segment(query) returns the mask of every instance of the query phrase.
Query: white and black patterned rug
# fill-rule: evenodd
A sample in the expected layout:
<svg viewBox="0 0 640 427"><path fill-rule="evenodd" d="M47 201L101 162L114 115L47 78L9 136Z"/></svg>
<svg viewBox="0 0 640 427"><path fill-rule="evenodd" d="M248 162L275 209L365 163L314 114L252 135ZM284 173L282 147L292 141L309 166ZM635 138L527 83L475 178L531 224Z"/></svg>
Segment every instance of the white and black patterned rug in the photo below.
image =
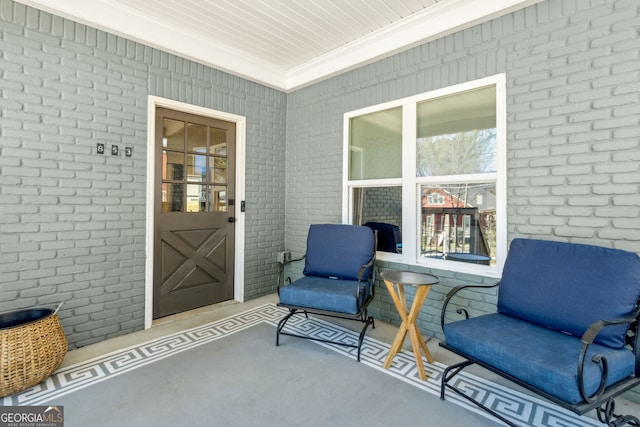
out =
<svg viewBox="0 0 640 427"><path fill-rule="evenodd" d="M22 405L39 405L70 393L187 350L213 341L262 323L266 323L275 326L287 311L272 304L261 306L205 325L151 340L141 344L113 352L87 361L63 368L39 385L20 393L0 399L0 404L5 406ZM580 417L573 413L549 403L464 372L456 376L457 387L466 390L481 402L519 425L541 427L554 426L573 427L602 426L602 424L587 417ZM413 354L404 350L396 356L390 369L383 369L382 365L389 351L389 344L367 337L362 347L361 362L373 368L389 374L424 391L439 397L441 376L445 366L438 362L426 365L428 381L419 380ZM306 319L302 316L294 316L287 324L287 329L303 334L344 342L357 343L358 333L317 318ZM495 419L460 397L448 392L446 399L482 416ZM317 343L355 360L357 349L333 344L318 342Z"/></svg>

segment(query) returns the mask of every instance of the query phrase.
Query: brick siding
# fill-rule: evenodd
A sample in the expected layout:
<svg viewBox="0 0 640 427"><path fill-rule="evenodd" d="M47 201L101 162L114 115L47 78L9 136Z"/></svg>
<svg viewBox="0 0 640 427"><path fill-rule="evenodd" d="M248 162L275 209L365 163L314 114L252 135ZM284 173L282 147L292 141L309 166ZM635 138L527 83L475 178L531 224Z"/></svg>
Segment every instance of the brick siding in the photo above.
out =
<svg viewBox="0 0 640 427"><path fill-rule="evenodd" d="M548 0L536 5L450 35L297 91L289 95L287 130L287 217L286 246L296 251L304 251L304 239L309 223L321 221L341 221L342 193L343 114L350 111L499 73L507 73L507 184L508 238L525 237L587 243L640 252L640 38L638 34L640 7L637 1L592 1ZM439 321L443 298L452 286L470 283L489 283L496 280L436 270L442 284L433 288L418 321L422 330L433 336L442 337ZM378 281L377 297L372 310L374 316L397 324L399 318L383 285ZM472 295L468 308L474 313L495 310L496 291ZM379 262L379 267L400 269L408 266ZM418 271L430 271L416 267L409 268Z"/></svg>
<svg viewBox="0 0 640 427"><path fill-rule="evenodd" d="M245 299L274 292L277 272L273 254L284 247L284 182L285 94L208 67L8 0L0 0L0 279L0 312L38 306L53 307L64 300L60 316L72 349L144 328L147 95L154 95L237 114L247 117ZM97 142L105 143L108 153L99 156L96 151ZM109 155L112 144L120 148L119 156ZM133 147L133 157L124 157L124 147Z"/></svg>

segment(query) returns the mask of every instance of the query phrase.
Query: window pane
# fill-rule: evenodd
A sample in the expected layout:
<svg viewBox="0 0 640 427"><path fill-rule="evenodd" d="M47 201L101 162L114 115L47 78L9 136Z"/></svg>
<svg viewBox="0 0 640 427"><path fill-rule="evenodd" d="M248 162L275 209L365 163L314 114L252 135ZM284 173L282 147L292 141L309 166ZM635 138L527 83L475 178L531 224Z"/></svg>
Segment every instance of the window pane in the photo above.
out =
<svg viewBox="0 0 640 427"><path fill-rule="evenodd" d="M163 213L168 212L182 212L184 200L183 195L183 184L162 183L162 203L161 208Z"/></svg>
<svg viewBox="0 0 640 427"><path fill-rule="evenodd" d="M211 174L210 176L213 182L223 184L227 184L227 159L218 157L210 157L210 163L212 167Z"/></svg>
<svg viewBox="0 0 640 427"><path fill-rule="evenodd" d="M421 254L422 258L435 258L489 265L495 265L496 247L496 190L495 183L471 183L467 184L454 184L437 186L429 185L423 185L420 190L422 209L420 233Z"/></svg>
<svg viewBox="0 0 640 427"><path fill-rule="evenodd" d="M163 159L162 178L163 180L182 181L184 178L184 157L183 153L179 153L173 152L163 151Z"/></svg>
<svg viewBox="0 0 640 427"><path fill-rule="evenodd" d="M199 155L187 154L188 163L187 176L188 181L194 182L206 182L206 170L207 172L206 164L207 156Z"/></svg>
<svg viewBox="0 0 640 427"><path fill-rule="evenodd" d="M209 191L210 202L210 206L209 210L213 212L227 212L227 201L226 186L210 186Z"/></svg>
<svg viewBox="0 0 640 427"><path fill-rule="evenodd" d="M210 130L210 154L221 155L227 155L227 131L222 129L212 128Z"/></svg>
<svg viewBox="0 0 640 427"><path fill-rule="evenodd" d="M187 184L187 201L186 212L202 212L206 211L206 185L191 184Z"/></svg>
<svg viewBox="0 0 640 427"><path fill-rule="evenodd" d="M168 119L163 119L163 148L171 149L176 150L184 150L184 122Z"/></svg>
<svg viewBox="0 0 640 427"><path fill-rule="evenodd" d="M496 155L496 94L495 85L434 99L419 103L417 107L417 145L416 149L417 163L417 176L437 176L497 172Z"/></svg>
<svg viewBox="0 0 640 427"><path fill-rule="evenodd" d="M188 124L187 137L187 150L191 152L206 153L207 149L207 127L202 125L198 125L190 123Z"/></svg>
<svg viewBox="0 0 640 427"><path fill-rule="evenodd" d="M353 208L354 216L352 219L352 224L366 225L377 231L378 235L378 251L397 253L402 251L402 237L401 233L402 215L402 187L377 187L353 188Z"/></svg>
<svg viewBox="0 0 640 427"><path fill-rule="evenodd" d="M402 107L395 108L356 117L350 119L349 164L349 180L389 178L400 178L402 171Z"/></svg>

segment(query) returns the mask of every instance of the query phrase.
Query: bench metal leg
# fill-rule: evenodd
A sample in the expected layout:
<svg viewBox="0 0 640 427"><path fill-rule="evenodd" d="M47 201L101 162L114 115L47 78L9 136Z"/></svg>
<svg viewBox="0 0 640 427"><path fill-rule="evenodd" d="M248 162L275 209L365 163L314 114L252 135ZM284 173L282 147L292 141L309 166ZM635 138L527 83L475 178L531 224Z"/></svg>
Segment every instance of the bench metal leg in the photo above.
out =
<svg viewBox="0 0 640 427"><path fill-rule="evenodd" d="M637 417L630 415L617 415L614 413L615 407L615 403L613 398L608 400L601 406L596 409L598 420L610 427L620 427L628 425L631 426L640 426L640 421Z"/></svg>
<svg viewBox="0 0 640 427"><path fill-rule="evenodd" d="M441 399L445 400L445 387L448 388L456 393L460 396L468 400L485 411L489 413L511 427L519 427L519 426L510 421L490 408L484 405L478 401L467 395L449 383L452 379L466 367L475 363L473 362L467 360L450 366L443 371L441 383Z"/></svg>

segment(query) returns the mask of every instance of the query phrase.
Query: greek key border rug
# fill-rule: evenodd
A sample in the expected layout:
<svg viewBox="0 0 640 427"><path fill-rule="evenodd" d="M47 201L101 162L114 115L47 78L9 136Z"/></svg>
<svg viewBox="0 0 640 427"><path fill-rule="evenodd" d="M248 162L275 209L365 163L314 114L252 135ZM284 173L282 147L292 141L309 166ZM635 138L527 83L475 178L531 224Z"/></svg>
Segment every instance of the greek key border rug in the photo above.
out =
<svg viewBox="0 0 640 427"><path fill-rule="evenodd" d="M275 327L288 310L270 303L205 325L151 340L141 344L120 350L83 362L60 369L44 382L20 393L2 398L0 402L3 406L26 405L39 405L51 400L184 351L213 341L264 322ZM537 427L557 426L570 427L598 427L603 425L587 417L580 417L569 411L533 397L467 373L463 372L457 375L457 387L463 389L487 406L519 425ZM367 337L362 347L361 362L373 368L389 374L439 398L441 376L445 366L440 363L426 364L428 381L420 381L412 353L405 350L396 356L390 369L383 369L382 365L389 351L389 344ZM317 318L306 319L302 316L294 316L287 324L287 329L303 334L348 343L357 343L358 333ZM454 393L448 393L446 399L482 416L498 421ZM328 343L315 342L355 360L357 349Z"/></svg>

